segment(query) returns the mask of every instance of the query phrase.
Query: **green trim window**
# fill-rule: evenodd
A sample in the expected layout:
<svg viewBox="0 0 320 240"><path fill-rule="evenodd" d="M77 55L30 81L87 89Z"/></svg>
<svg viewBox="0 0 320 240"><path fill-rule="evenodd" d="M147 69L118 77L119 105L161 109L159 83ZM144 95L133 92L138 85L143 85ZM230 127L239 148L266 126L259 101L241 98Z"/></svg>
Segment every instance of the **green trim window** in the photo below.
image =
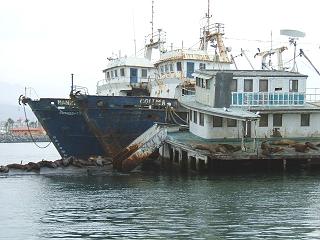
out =
<svg viewBox="0 0 320 240"><path fill-rule="evenodd" d="M222 120L223 118L217 116L213 116L213 127L222 127Z"/></svg>
<svg viewBox="0 0 320 240"><path fill-rule="evenodd" d="M204 126L204 113L199 113L199 125Z"/></svg>
<svg viewBox="0 0 320 240"><path fill-rule="evenodd" d="M237 120L233 119L229 119L228 117L227 122L227 127L236 127L237 125Z"/></svg>
<svg viewBox="0 0 320 240"><path fill-rule="evenodd" d="M301 126L310 126L310 114L301 114Z"/></svg>
<svg viewBox="0 0 320 240"><path fill-rule="evenodd" d="M268 114L260 114L259 127L268 127Z"/></svg>
<svg viewBox="0 0 320 240"><path fill-rule="evenodd" d="M268 80L266 79L260 79L259 82L259 92L268 92Z"/></svg>
<svg viewBox="0 0 320 240"><path fill-rule="evenodd" d="M273 126L276 127L281 127L282 125L282 114L273 114Z"/></svg>
<svg viewBox="0 0 320 240"><path fill-rule="evenodd" d="M290 80L289 85L289 92L298 92L298 80Z"/></svg>
<svg viewBox="0 0 320 240"><path fill-rule="evenodd" d="M253 79L245 79L244 82L244 92L253 92Z"/></svg>

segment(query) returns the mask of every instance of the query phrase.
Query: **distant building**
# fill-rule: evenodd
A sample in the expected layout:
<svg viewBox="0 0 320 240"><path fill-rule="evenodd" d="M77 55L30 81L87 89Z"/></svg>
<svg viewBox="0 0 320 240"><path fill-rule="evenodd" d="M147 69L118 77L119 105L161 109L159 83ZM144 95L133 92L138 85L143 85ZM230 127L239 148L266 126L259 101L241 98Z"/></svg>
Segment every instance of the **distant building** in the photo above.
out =
<svg viewBox="0 0 320 240"><path fill-rule="evenodd" d="M35 128L29 128L29 129L26 127L18 127L10 129L10 133L14 136L24 136L29 135L29 131L34 136L41 136L46 135L46 134L45 130L41 127Z"/></svg>

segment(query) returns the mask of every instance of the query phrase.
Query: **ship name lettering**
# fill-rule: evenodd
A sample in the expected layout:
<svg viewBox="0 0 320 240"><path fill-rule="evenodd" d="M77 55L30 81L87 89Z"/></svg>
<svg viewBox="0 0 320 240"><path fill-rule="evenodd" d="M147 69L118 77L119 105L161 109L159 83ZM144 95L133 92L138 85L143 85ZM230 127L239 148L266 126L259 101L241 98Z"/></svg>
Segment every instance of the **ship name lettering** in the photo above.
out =
<svg viewBox="0 0 320 240"><path fill-rule="evenodd" d="M61 99L57 100L58 107L59 106L73 106L74 104L75 103L70 100L64 99Z"/></svg>
<svg viewBox="0 0 320 240"><path fill-rule="evenodd" d="M150 98L141 98L140 100L140 104L143 105L154 105L158 106L160 105L164 106L166 105L166 101L162 99L156 99L158 98L150 99L152 98L148 99Z"/></svg>

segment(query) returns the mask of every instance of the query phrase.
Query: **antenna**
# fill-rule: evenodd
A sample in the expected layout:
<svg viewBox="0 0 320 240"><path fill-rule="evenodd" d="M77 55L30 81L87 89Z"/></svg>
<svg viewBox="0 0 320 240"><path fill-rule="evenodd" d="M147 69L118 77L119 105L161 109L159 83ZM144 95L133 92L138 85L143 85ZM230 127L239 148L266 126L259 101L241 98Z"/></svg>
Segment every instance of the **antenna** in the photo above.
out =
<svg viewBox="0 0 320 240"><path fill-rule="evenodd" d="M71 73L71 90L70 94L73 94L74 86L74 75L75 74Z"/></svg>
<svg viewBox="0 0 320 240"><path fill-rule="evenodd" d="M298 70L296 64L296 51L297 41L300 37L301 38L305 37L305 33L297 30L283 29L280 30L280 35L284 35L289 37L289 43L294 46L294 61L293 66L291 71L293 72L297 72Z"/></svg>
<svg viewBox="0 0 320 240"><path fill-rule="evenodd" d="M153 36L154 38L153 33L154 35L153 30L154 25L153 27L154 21L154 0L152 0L152 16L150 24L151 22L151 38L153 42Z"/></svg>
<svg viewBox="0 0 320 240"><path fill-rule="evenodd" d="M210 22L210 17L211 19L212 15L210 15L210 0L208 0L208 7L207 11L209 12L206 13L207 23L208 30L209 30Z"/></svg>
<svg viewBox="0 0 320 240"><path fill-rule="evenodd" d="M136 55L136 42L135 27L135 23L134 12L133 14L133 31L134 39L134 43L135 57Z"/></svg>

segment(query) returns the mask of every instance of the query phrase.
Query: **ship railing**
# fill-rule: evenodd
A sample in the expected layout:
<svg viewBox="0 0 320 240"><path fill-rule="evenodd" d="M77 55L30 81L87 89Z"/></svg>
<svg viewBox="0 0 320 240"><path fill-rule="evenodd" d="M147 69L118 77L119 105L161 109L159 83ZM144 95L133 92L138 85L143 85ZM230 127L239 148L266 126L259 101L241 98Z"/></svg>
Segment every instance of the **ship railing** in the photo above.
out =
<svg viewBox="0 0 320 240"><path fill-rule="evenodd" d="M106 79L102 79L98 81L96 85L98 87L105 85L107 82L107 80Z"/></svg>
<svg viewBox="0 0 320 240"><path fill-rule="evenodd" d="M306 102L320 102L320 88L307 88L306 91Z"/></svg>
<svg viewBox="0 0 320 240"><path fill-rule="evenodd" d="M181 90L182 96L190 96L190 95L194 96L195 95L195 91L193 88L193 90L185 88L182 88Z"/></svg>
<svg viewBox="0 0 320 240"><path fill-rule="evenodd" d="M213 23L208 26L210 27L206 26L205 25L205 30L209 32L210 34L210 32L215 33L224 34L224 24L222 23Z"/></svg>
<svg viewBox="0 0 320 240"><path fill-rule="evenodd" d="M76 94L89 95L88 88L86 87L75 85L74 85L72 90L72 94Z"/></svg>
<svg viewBox="0 0 320 240"><path fill-rule="evenodd" d="M36 100L40 99L40 98L35 89L31 87L25 87L25 96L23 97L34 99L32 100Z"/></svg>
<svg viewBox="0 0 320 240"><path fill-rule="evenodd" d="M236 106L301 106L305 104L306 100L306 94L301 92L232 92L232 100L231 105Z"/></svg>

